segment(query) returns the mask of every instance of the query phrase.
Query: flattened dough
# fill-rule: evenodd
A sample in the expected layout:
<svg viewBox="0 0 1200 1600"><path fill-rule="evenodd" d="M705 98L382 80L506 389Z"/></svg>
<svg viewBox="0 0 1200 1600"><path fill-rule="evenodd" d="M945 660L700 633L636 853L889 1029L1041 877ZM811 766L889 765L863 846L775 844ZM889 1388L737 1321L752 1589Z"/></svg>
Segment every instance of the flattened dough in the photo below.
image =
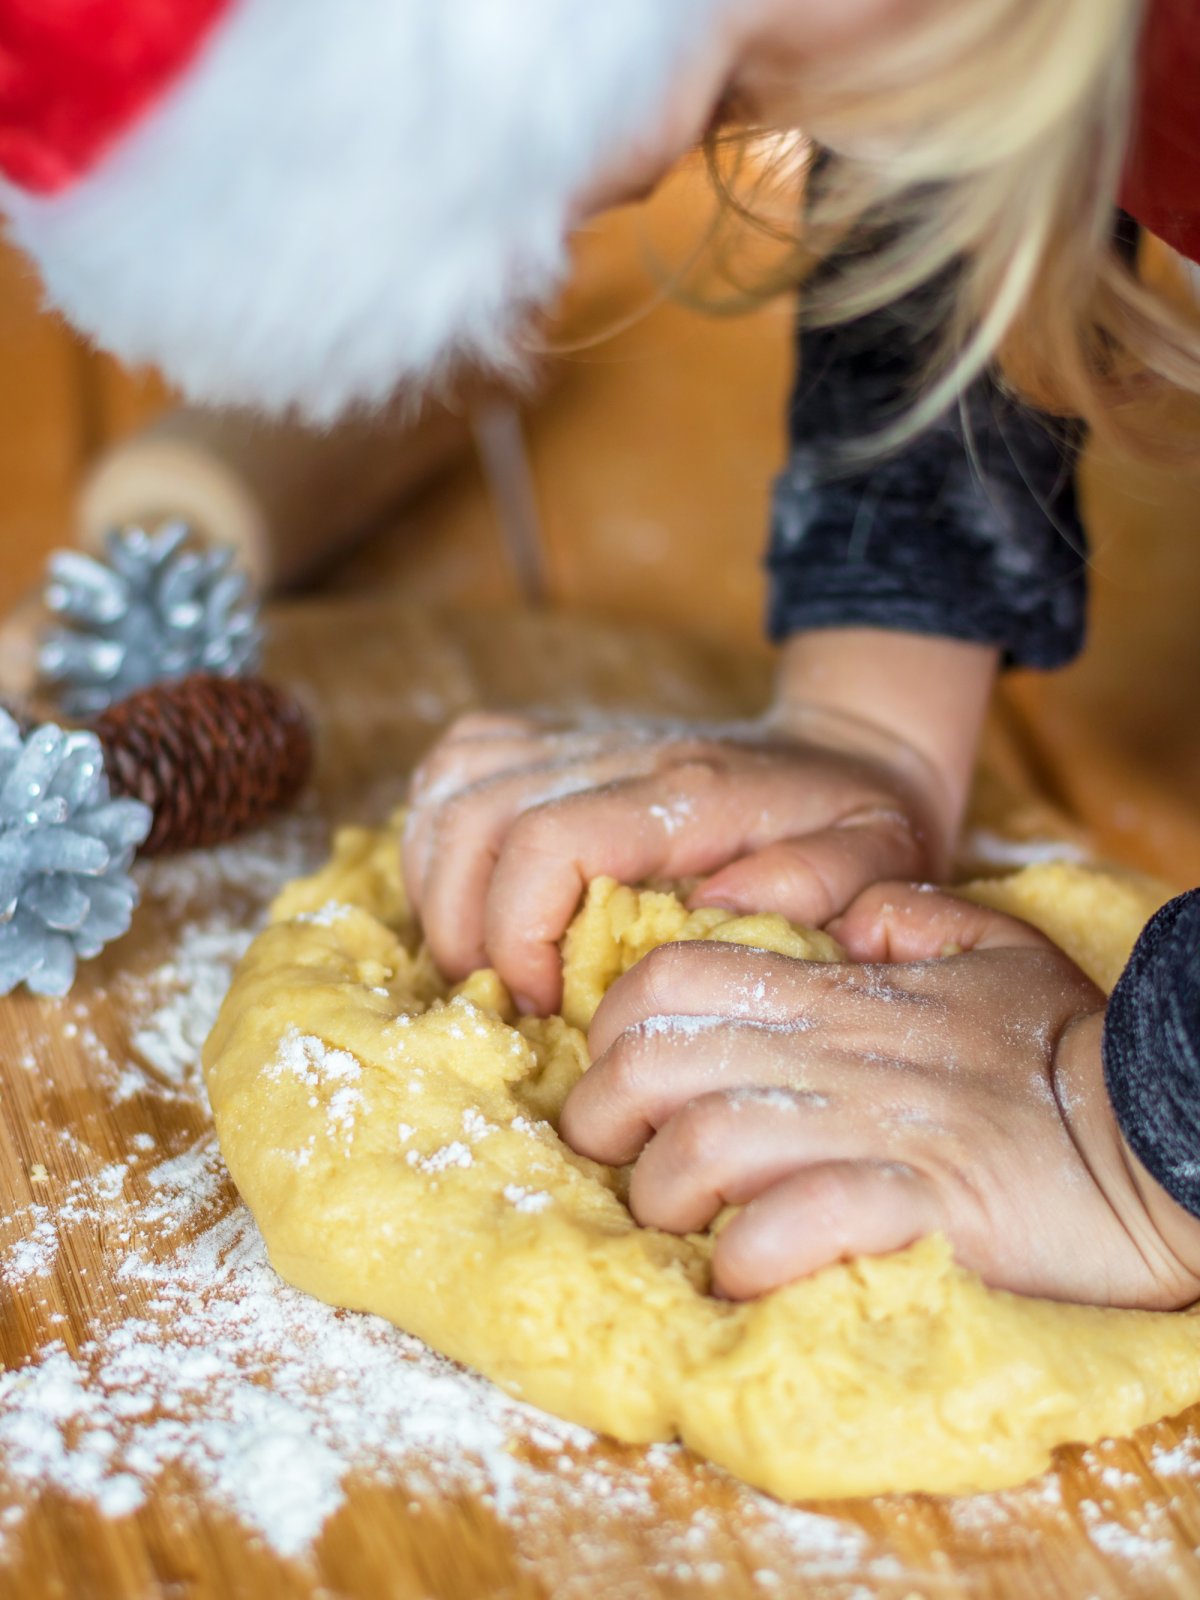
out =
<svg viewBox="0 0 1200 1600"><path fill-rule="evenodd" d="M623 1202L625 1176L573 1155L553 1131L558 1109L587 1062L581 1027L609 983L653 945L677 938L727 938L810 959L836 959L831 940L797 932L775 916L733 920L720 911L689 915L675 898L596 882L566 941L566 1018L517 1022L497 975L482 971L449 993L417 941L405 903L394 831L342 833L329 867L286 890L240 968L205 1052L207 1079L223 1153L283 1278L331 1303L381 1314L520 1398L629 1442L678 1439L743 1478L787 1500L901 1490L962 1491L1011 1485L1041 1471L1058 1443L1124 1433L1200 1398L1200 1319L1063 1306L989 1291L935 1237L890 1257L852 1262L743 1306L708 1296L709 1238L679 1238L636 1226ZM1052 908L1056 934L1097 976L1110 978L1161 894L1059 865L1029 870L979 895L1038 921L1038 907Z"/></svg>

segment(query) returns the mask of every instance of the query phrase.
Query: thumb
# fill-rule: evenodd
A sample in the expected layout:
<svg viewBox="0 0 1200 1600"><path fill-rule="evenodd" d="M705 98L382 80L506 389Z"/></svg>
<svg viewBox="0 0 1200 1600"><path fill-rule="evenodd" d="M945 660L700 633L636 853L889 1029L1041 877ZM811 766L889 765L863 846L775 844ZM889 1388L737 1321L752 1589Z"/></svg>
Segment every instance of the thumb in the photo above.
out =
<svg viewBox="0 0 1200 1600"><path fill-rule="evenodd" d="M877 883L857 896L843 915L830 924L828 931L844 946L851 960L867 963L919 962L975 950L1007 948L1053 948L1050 939L1026 922L928 886L894 883Z"/></svg>
<svg viewBox="0 0 1200 1600"><path fill-rule="evenodd" d="M690 907L719 906L744 914L775 911L794 923L821 927L846 908L865 887L883 878L907 877L922 870L922 850L907 819L896 811L845 822L795 838L777 841L726 866L705 881L689 898Z"/></svg>

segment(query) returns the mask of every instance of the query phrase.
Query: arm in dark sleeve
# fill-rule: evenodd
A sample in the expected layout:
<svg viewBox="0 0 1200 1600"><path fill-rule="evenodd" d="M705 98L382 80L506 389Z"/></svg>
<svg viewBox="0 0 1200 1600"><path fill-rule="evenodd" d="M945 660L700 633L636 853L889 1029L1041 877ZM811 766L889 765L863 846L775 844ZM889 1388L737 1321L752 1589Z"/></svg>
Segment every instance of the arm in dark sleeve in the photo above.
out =
<svg viewBox="0 0 1200 1600"><path fill-rule="evenodd" d="M1009 663L1046 668L1063 664L1079 652L1085 632L1086 542L1076 503L1073 463L1079 431L1047 419L1007 397L989 374L976 382L957 406L898 452L863 468L848 469L837 459L844 446L861 442L897 417L919 392L932 344L937 286L854 323L829 329L801 329L798 339L799 370L790 408L791 455L775 486L769 554L769 626L774 638L817 627L871 626L997 645Z"/></svg>
<svg viewBox="0 0 1200 1600"><path fill-rule="evenodd" d="M1132 1151L1154 1179L1185 1209L1200 1217L1200 890L1194 890L1167 904L1149 923L1111 997L1106 1015L1103 1045L1105 1080L1119 1126Z"/></svg>

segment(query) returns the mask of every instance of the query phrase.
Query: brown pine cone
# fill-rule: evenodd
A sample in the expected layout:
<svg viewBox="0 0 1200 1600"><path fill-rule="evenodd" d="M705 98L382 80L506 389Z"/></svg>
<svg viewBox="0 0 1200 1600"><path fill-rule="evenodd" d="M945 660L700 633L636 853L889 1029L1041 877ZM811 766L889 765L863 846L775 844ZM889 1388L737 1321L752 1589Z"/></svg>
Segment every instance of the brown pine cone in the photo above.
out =
<svg viewBox="0 0 1200 1600"><path fill-rule="evenodd" d="M113 795L139 798L154 810L153 828L140 853L144 855L215 845L263 823L269 815L293 802L306 784L312 765L312 734L305 712L291 695L261 679L196 674L181 680L156 684L136 692L103 712L91 725L101 742Z"/></svg>

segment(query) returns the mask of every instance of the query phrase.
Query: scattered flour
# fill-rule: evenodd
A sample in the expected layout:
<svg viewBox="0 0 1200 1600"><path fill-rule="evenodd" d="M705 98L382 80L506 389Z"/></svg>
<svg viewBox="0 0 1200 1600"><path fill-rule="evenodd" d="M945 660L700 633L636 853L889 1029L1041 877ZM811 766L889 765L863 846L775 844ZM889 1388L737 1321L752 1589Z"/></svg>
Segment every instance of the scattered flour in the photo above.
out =
<svg viewBox="0 0 1200 1600"><path fill-rule="evenodd" d="M46 1206L35 1204L27 1208L27 1231L0 1256L0 1279L11 1288L18 1287L31 1278L45 1278L53 1270L58 1255L59 1237L57 1228Z"/></svg>
<svg viewBox="0 0 1200 1600"><path fill-rule="evenodd" d="M960 847L960 856L987 866L1012 870L1031 865L1061 861L1084 864L1094 859L1091 853L1073 841L1045 839L1018 839L999 834L989 829L976 828L967 832Z"/></svg>
<svg viewBox="0 0 1200 1600"><path fill-rule="evenodd" d="M352 1082L362 1077L361 1063L348 1051L327 1045L319 1037L302 1034L298 1028L291 1027L281 1041L276 1058L263 1069L270 1076L277 1079L288 1071L306 1084L313 1087L332 1082Z"/></svg>
<svg viewBox="0 0 1200 1600"><path fill-rule="evenodd" d="M473 1166L473 1157L469 1147L460 1141L453 1141L424 1157L417 1150L410 1150L406 1157L408 1165L416 1168L425 1173L435 1174L454 1168L464 1169Z"/></svg>
<svg viewBox="0 0 1200 1600"><path fill-rule="evenodd" d="M496 1131L496 1125L489 1122L477 1108L469 1107L462 1112L462 1124L464 1136L473 1143L483 1139Z"/></svg>
<svg viewBox="0 0 1200 1600"><path fill-rule="evenodd" d="M238 1518L282 1557L306 1557L345 1498L350 1475L398 1485L416 1511L421 1500L477 1494L512 1526L515 1549L531 1567L560 1548L561 1515L570 1510L576 1530L564 1600L593 1595L634 1524L640 1541L678 1575L717 1580L730 1536L745 1543L765 1584L777 1565L846 1580L886 1565L856 1528L834 1518L798 1516L700 1466L735 1503L716 1526L688 1505L675 1446L609 1454L586 1431L525 1408L377 1318L338 1312L286 1286L270 1268L256 1225L235 1197L208 1122L198 1055L236 964L281 883L315 864L324 850L320 836L287 824L278 835L143 869L143 889L184 926L160 968L119 983L133 1052L97 1036L81 1001L69 1012L98 1087L114 1106L168 1102L174 1120L201 1130L181 1149L143 1128L131 1133L121 1159L97 1158L70 1128L53 1135L86 1175L65 1179L37 1164L39 1200L0 1216L0 1285L24 1297L51 1328L68 1320L45 1297L76 1228L100 1240L113 1305L75 1332L81 1343L49 1342L23 1367L0 1374L0 1586L6 1553L38 1493L57 1489L116 1519L136 1511L175 1469L189 1474L207 1501ZM297 1030L268 1070L296 1072L338 1115L351 1116L361 1068L355 1058ZM472 1162L471 1145L496 1131L480 1113L466 1113L462 1138L413 1160L433 1174ZM511 1185L504 1198L524 1212L552 1204L550 1195ZM518 1117L512 1125L539 1141L547 1125ZM402 1143L418 1136L420 1127L404 1121L396 1129ZM679 1519L663 1514L664 1495L681 1502Z"/></svg>
<svg viewBox="0 0 1200 1600"><path fill-rule="evenodd" d="M649 815L661 824L668 837L672 836L690 820L694 817L695 811L693 802L684 796L666 804L651 804L648 809Z"/></svg>
<svg viewBox="0 0 1200 1600"><path fill-rule="evenodd" d="M509 1184L503 1190L503 1197L519 1212L534 1214L544 1211L553 1205L553 1196L543 1191L534 1191L519 1185Z"/></svg>
<svg viewBox="0 0 1200 1600"><path fill-rule="evenodd" d="M1153 1470L1161 1476L1185 1476L1191 1478L1200 1478L1200 1442L1191 1438L1171 1447L1159 1446L1152 1451L1150 1459Z"/></svg>
<svg viewBox="0 0 1200 1600"><path fill-rule="evenodd" d="M163 999L131 1036L131 1044L141 1063L168 1088L204 1093L198 1067L199 1053L227 990L235 967L253 939L253 929L234 926L225 915L218 913L184 927L174 958L159 969L153 981ZM123 1098L129 1098L144 1086L136 1074L125 1080ZM175 997L175 1004L165 1003L167 995Z"/></svg>
<svg viewBox="0 0 1200 1600"><path fill-rule="evenodd" d="M130 1133L119 1159L94 1153L71 1127L47 1135L83 1175L66 1178L36 1163L36 1200L0 1215L0 1292L22 1297L51 1328L68 1320L47 1297L80 1229L100 1242L111 1302L66 1343L51 1338L26 1365L0 1375L0 1577L30 1503L54 1489L117 1519L133 1513L180 1468L214 1507L234 1515L281 1557L304 1559L345 1500L351 1476L398 1487L415 1515L423 1501L478 1495L511 1527L516 1555L535 1573L544 1559L560 1555L564 1514L572 1516L571 1576L555 1593L564 1600L610 1592L614 1558L628 1561L632 1536L648 1573L721 1591L731 1538L755 1587L766 1595L809 1589L833 1596L926 1590L927 1572L906 1573L880 1542L848 1520L780 1506L688 1459L676 1446L610 1451L584 1430L528 1409L377 1318L337 1311L285 1285L272 1270L254 1222L235 1197L210 1127L197 1057L236 964L274 891L321 856L320 830L286 824L275 835L144 870L144 888L185 925L162 967L123 989L136 1060L94 1032L84 1006L72 1001L71 1024L110 1103L168 1101L197 1132L185 1142L142 1128ZM1005 1531L1069 1515L1053 1474L1029 1492L954 1502L950 1516L959 1534L986 1544ZM352 1121L359 1062L298 1031L268 1070L293 1071L327 1095L332 1116ZM1096 1550L1133 1568L1170 1556L1165 1508L1151 1504L1132 1528L1091 1503L1081 1514ZM471 1145L496 1130L479 1114L466 1113L462 1139L408 1159L433 1174L472 1162ZM1160 1474L1200 1475L1200 1452L1185 1443L1155 1453ZM509 1184L502 1198L524 1213L553 1204L545 1192ZM695 1507L695 1476L716 1487L721 1509ZM511 1126L538 1141L547 1125L518 1116ZM400 1122L402 1144L419 1136L419 1125Z"/></svg>
<svg viewBox="0 0 1200 1600"><path fill-rule="evenodd" d="M315 912L302 913L295 919L299 922L324 927L332 926L352 914L354 908L346 904L333 901L329 901Z"/></svg>

